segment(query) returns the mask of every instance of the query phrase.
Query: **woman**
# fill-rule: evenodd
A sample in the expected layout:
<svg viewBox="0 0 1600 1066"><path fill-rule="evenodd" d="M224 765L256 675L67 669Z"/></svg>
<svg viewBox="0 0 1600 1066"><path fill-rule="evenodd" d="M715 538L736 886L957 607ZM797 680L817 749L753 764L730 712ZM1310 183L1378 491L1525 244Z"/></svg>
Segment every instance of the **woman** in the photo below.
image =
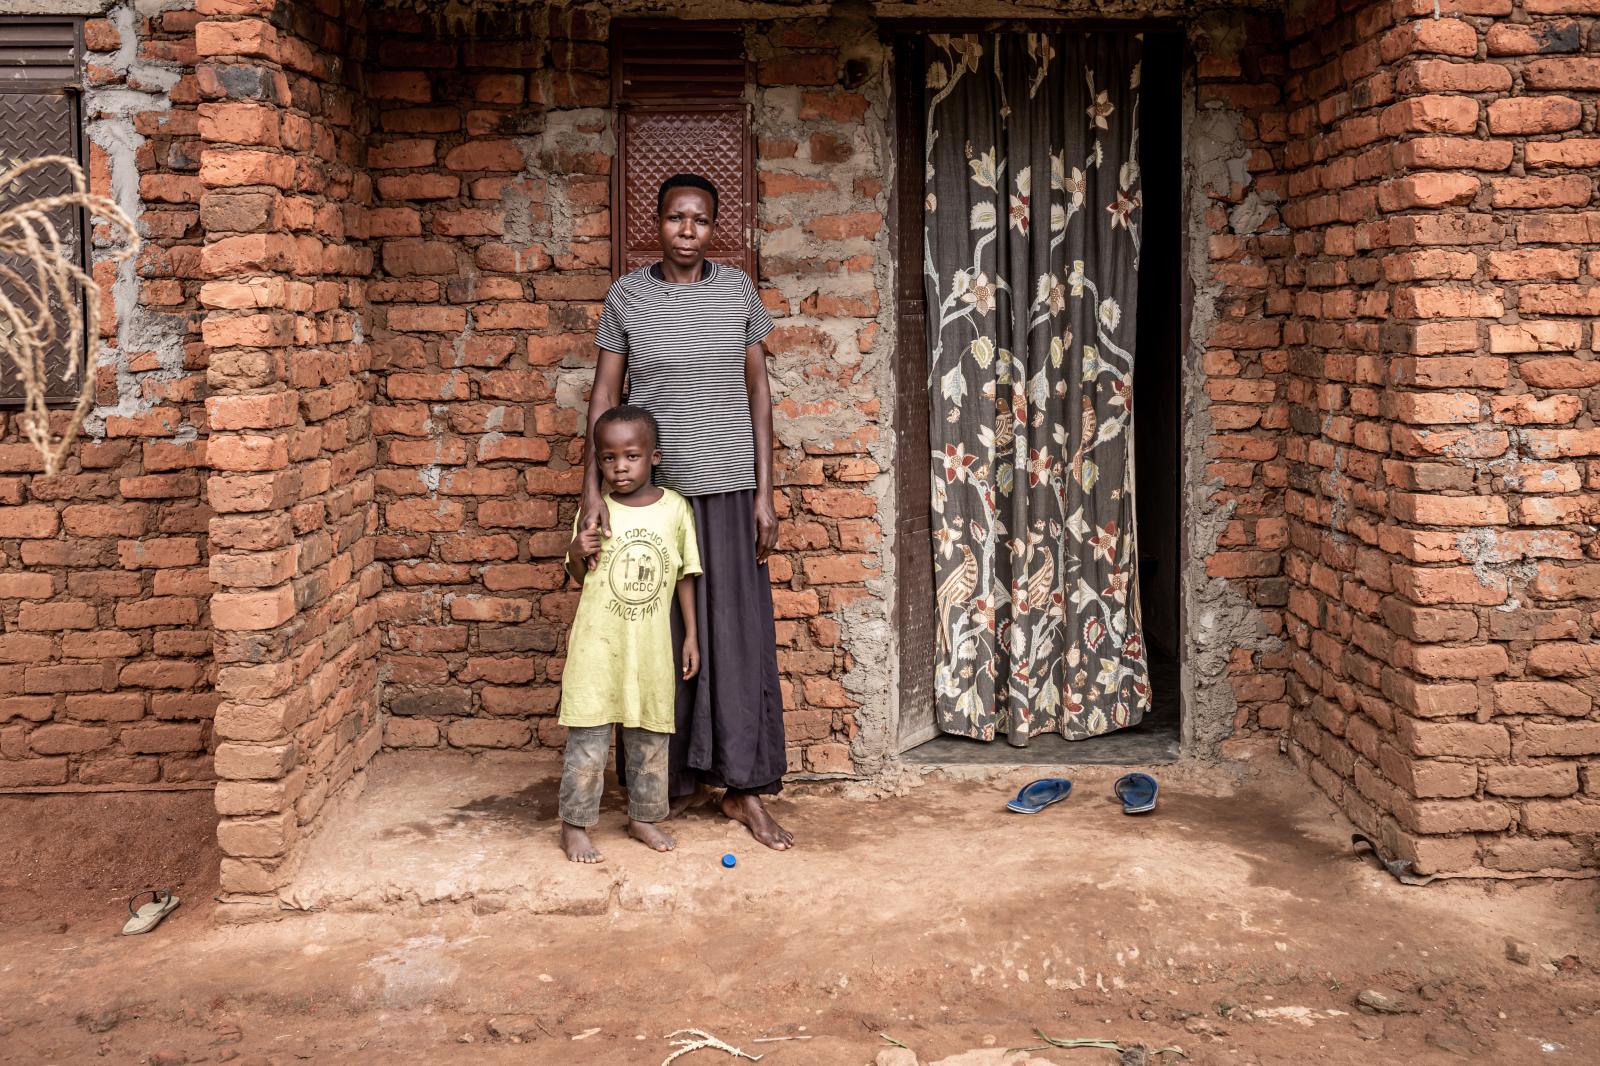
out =
<svg viewBox="0 0 1600 1066"><path fill-rule="evenodd" d="M794 837L771 817L761 797L778 794L787 766L767 558L775 543L778 525L772 502L771 399L762 340L774 326L744 272L705 260L718 213L716 187L698 174L668 177L657 194L661 261L617 279L609 291L595 337L599 355L589 408L581 528L597 526L609 537L609 518L592 446L594 425L599 416L621 401L626 373L629 402L647 409L661 426L659 481L690 499L696 520L703 574L697 585L701 673L676 689L676 729L670 749L670 792L679 811L704 787L723 788L722 813L744 824L758 841L778 851L792 847Z"/></svg>

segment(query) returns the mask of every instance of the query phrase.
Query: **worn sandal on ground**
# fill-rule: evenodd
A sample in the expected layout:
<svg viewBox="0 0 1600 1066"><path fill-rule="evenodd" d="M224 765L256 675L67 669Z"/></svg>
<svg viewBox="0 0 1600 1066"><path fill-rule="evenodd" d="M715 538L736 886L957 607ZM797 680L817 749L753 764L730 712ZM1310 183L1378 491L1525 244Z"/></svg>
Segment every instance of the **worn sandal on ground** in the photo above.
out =
<svg viewBox="0 0 1600 1066"><path fill-rule="evenodd" d="M1033 781L1020 790L1015 798L1006 803L1007 809L1016 813L1027 814L1036 814L1053 804L1067 798L1072 788L1072 782L1064 778L1046 778Z"/></svg>
<svg viewBox="0 0 1600 1066"><path fill-rule="evenodd" d="M131 916L125 924L122 930L123 935L133 935L145 933L156 927L167 915L179 905L180 900L167 889L163 889L150 892L151 900L136 908L134 905L136 900L143 898L142 894L129 899L128 908Z"/></svg>
<svg viewBox="0 0 1600 1066"><path fill-rule="evenodd" d="M1142 814L1155 810L1159 786L1156 780L1148 774L1134 772L1123 775L1114 785L1114 795L1123 803L1123 813L1129 815Z"/></svg>

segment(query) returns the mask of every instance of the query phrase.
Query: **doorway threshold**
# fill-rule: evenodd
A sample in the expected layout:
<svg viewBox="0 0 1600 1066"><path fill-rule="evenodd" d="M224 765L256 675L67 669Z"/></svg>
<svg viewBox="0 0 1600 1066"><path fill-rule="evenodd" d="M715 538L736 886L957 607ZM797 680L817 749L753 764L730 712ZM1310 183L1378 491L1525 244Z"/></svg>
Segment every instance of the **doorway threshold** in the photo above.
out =
<svg viewBox="0 0 1600 1066"><path fill-rule="evenodd" d="M1026 747L1015 747L1001 738L988 743L957 735L942 735L901 753L902 762L915 765L981 765L1006 766L1035 765L1147 765L1173 763L1179 758L1180 711L1178 662L1172 656L1153 649L1150 665L1153 704L1136 726L1080 741L1068 741L1056 733L1034 736Z"/></svg>
<svg viewBox="0 0 1600 1066"><path fill-rule="evenodd" d="M961 736L948 735L937 737L903 753L901 761L916 765L1150 765L1176 762L1179 752L1178 723L1150 723L1146 720L1138 726L1082 741L1068 741L1058 734L1046 734L1031 738L1027 747L1016 747L1003 740L984 742Z"/></svg>

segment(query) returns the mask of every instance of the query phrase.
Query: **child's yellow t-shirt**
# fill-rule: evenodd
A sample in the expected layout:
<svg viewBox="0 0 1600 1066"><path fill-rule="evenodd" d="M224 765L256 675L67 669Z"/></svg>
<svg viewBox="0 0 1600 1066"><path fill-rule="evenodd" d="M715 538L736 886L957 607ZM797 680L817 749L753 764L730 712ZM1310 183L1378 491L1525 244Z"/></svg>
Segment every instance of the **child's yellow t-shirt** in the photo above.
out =
<svg viewBox="0 0 1600 1066"><path fill-rule="evenodd" d="M685 498L668 488L658 501L642 507L626 506L608 498L611 536L602 541L597 567L587 572L571 632L563 675L559 722L565 726L591 726L613 724L671 734L675 726L674 700L677 671L670 621L676 586L680 578L702 573L692 509Z"/></svg>

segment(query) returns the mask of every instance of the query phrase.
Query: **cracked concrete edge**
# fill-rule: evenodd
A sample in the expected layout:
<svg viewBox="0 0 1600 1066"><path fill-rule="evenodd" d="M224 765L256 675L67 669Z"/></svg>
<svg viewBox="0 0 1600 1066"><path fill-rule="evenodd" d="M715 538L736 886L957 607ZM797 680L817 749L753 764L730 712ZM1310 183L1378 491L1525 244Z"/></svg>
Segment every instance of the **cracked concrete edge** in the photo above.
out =
<svg viewBox="0 0 1600 1066"><path fill-rule="evenodd" d="M1180 742L1186 755L1214 757L1233 732L1237 705L1227 668L1235 647L1267 652L1281 648L1281 640L1264 630L1260 608L1226 579L1209 577L1204 567L1234 511L1233 503L1219 504L1213 496L1223 485L1204 476L1208 442L1214 432L1202 361L1217 316L1222 285L1211 278L1206 187L1246 186L1246 198L1230 213L1230 222L1251 232L1270 212L1255 189L1249 189L1248 150L1241 137L1242 114L1216 101L1200 107L1193 72L1185 76L1183 130L1185 146L1184 187L1188 210L1188 261L1191 318L1182 371L1183 422L1181 451L1184 512L1184 564L1181 569L1181 612L1183 640L1180 680L1182 713ZM1224 21L1221 25L1223 44L1238 37ZM1206 33L1214 43L1218 33Z"/></svg>
<svg viewBox="0 0 1600 1066"><path fill-rule="evenodd" d="M547 879L521 886L439 882L430 892L399 882L368 884L363 882L304 884L279 896L284 900L282 917L305 917L324 913L402 915L436 914L446 908L463 907L480 916L509 911L522 915L544 917L589 917L627 912L663 915L695 911L726 898L726 887L710 880L699 883L664 883L652 877L619 869L603 879L563 880ZM598 872L591 868L584 868L585 876Z"/></svg>

